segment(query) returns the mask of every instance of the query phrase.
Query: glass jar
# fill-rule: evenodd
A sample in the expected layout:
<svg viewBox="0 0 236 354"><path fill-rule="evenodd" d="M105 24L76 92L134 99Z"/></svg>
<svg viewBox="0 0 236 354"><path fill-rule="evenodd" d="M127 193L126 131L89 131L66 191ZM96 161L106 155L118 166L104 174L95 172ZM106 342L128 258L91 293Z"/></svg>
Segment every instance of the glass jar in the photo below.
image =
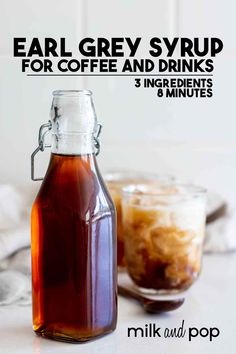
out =
<svg viewBox="0 0 236 354"><path fill-rule="evenodd" d="M144 185L132 185L128 186L123 189L122 203L123 215L123 227L125 248L126 268L135 285L143 292L153 294L168 294L180 292L190 287L198 276L201 268L202 247L204 238L206 211L206 193L203 188L190 185L180 185L176 184L168 185Z"/></svg>
<svg viewBox="0 0 236 354"><path fill-rule="evenodd" d="M116 208L117 216L117 260L119 269L122 270L125 268L124 238L123 236L122 213L121 201L122 197L122 188L129 184L146 183L150 184L155 183L160 183L160 184L173 182L176 179L170 175L159 175L152 173L133 172L129 171L124 171L122 172L112 172L105 174L105 181L110 193Z"/></svg>
<svg viewBox="0 0 236 354"><path fill-rule="evenodd" d="M33 308L33 329L39 335L54 339L74 342L81 341L86 341L113 331L116 326L117 313L116 296L116 271L117 267L116 250L116 225L114 205L98 169L96 158L99 147L97 133L99 128L90 91L54 91L50 122L40 128L39 146L32 156L38 151L44 149L44 136L51 130L52 136L51 156L47 172L32 208L31 224L32 254L32 286Z"/></svg>

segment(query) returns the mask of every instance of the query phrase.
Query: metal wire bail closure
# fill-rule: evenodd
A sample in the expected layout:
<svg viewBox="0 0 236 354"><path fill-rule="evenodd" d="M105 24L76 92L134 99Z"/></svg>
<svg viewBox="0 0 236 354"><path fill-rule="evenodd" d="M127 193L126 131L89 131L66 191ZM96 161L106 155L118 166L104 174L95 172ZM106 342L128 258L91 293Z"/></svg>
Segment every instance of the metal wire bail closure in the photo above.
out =
<svg viewBox="0 0 236 354"><path fill-rule="evenodd" d="M94 136L94 145L96 150L95 153L96 157L100 152L100 142L99 137L101 133L102 127L102 126L99 122L97 125L97 128L98 126L96 134Z"/></svg>
<svg viewBox="0 0 236 354"><path fill-rule="evenodd" d="M35 156L39 151L44 152L45 148L49 148L52 146L48 144L45 144L45 137L49 132L52 128L52 124L50 120L49 122L42 125L41 126L39 130L38 141L38 147L35 149L31 155L31 179L34 181L40 181L44 179L42 177L38 178L35 177ZM100 150L100 144L99 137L101 132L102 126L99 122L97 125L97 131L94 136L95 155L97 156L99 154Z"/></svg>
<svg viewBox="0 0 236 354"><path fill-rule="evenodd" d="M42 125L41 126L39 130L38 141L38 146L31 155L31 179L34 181L39 181L44 179L42 178L36 178L35 175L35 163L34 158L35 160L35 156L39 151L43 152L45 148L49 148L52 146L48 144L45 144L45 137L51 129L52 128L52 124L50 120L49 122Z"/></svg>

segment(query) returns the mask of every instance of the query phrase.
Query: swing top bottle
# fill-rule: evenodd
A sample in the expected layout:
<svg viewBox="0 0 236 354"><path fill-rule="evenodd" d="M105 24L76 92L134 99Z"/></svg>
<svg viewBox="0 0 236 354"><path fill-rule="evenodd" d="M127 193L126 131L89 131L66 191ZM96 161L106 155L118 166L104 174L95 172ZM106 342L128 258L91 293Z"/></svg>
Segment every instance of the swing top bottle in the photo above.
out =
<svg viewBox="0 0 236 354"><path fill-rule="evenodd" d="M116 326L117 311L116 298L116 225L114 205L106 188L97 166L96 155L99 151L98 133L99 129L90 91L55 91L51 111L51 119L45 130L40 132L38 151L44 149L44 138L49 130L52 134L51 156L48 169L32 208L31 224L32 254L32 287L33 309L33 329L39 335L54 339L75 342L86 341L113 331Z"/></svg>

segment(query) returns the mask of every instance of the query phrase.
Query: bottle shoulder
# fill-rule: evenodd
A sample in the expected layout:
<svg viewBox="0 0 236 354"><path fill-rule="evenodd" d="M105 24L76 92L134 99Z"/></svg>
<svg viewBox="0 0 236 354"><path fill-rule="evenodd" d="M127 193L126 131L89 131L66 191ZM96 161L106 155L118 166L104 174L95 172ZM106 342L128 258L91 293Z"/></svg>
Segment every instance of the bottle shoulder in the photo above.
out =
<svg viewBox="0 0 236 354"><path fill-rule="evenodd" d="M115 208L108 190L97 166L96 160L91 161L87 159L82 159L67 157L63 157L63 159L60 158L56 161L51 161L46 175L34 203L36 207L59 210L63 208L66 212L77 212L84 216L88 211L90 215L97 215L101 213L108 213L115 214Z"/></svg>

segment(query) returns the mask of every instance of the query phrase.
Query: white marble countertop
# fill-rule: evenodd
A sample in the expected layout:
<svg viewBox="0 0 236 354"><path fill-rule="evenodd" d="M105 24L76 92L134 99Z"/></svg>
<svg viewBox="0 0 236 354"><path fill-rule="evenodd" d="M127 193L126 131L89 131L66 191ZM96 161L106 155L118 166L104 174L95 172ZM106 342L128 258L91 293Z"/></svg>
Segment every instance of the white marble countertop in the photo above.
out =
<svg viewBox="0 0 236 354"><path fill-rule="evenodd" d="M118 325L115 332L100 339L84 344L69 344L45 339L35 336L31 328L31 308L16 306L0 307L0 354L65 354L69 353L84 354L136 354L143 353L180 354L213 354L223 353L232 354L236 353L236 343L235 339L236 327L236 312L235 308L236 290L236 253L220 255L205 255L202 273L199 279L190 291L183 306L175 312L163 315L151 315L145 314L140 306L135 302L119 297L119 310ZM184 338L128 338L127 333L128 327L142 327L150 323L156 323L157 327L161 327L161 335L166 327L170 328L179 327L183 319L185 323L186 334ZM188 327L207 328L218 327L221 334L210 342L208 337L195 337L189 343L188 336Z"/></svg>

